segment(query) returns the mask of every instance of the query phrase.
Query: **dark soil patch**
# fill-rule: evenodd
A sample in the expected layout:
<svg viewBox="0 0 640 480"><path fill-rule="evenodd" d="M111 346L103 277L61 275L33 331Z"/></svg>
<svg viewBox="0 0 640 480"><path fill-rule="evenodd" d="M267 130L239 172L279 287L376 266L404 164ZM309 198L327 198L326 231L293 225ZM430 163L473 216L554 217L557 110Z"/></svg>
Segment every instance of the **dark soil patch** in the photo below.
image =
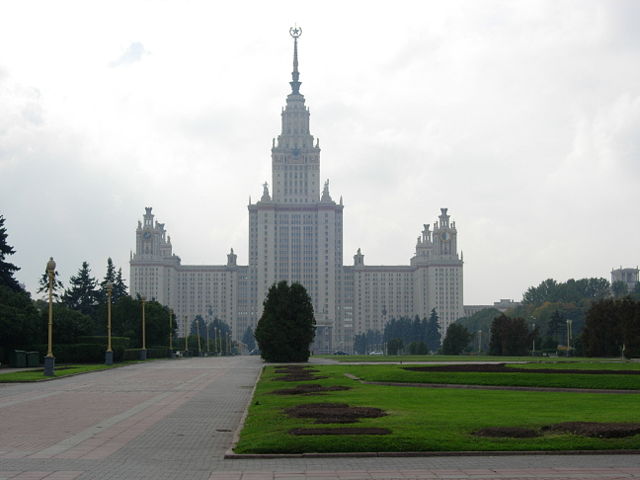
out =
<svg viewBox="0 0 640 480"><path fill-rule="evenodd" d="M484 437L498 437L521 438L531 438L540 436L540 433L535 430L521 427L489 427L473 432L474 435Z"/></svg>
<svg viewBox="0 0 640 480"><path fill-rule="evenodd" d="M272 394L283 395L309 395L320 394L325 392L350 390L352 387L342 386L327 386L327 387L317 384L302 384L296 386L292 388L276 390L270 393Z"/></svg>
<svg viewBox="0 0 640 480"><path fill-rule="evenodd" d="M386 435L391 433L391 430L385 428L347 427L337 427L333 428L298 428L290 430L289 433L295 435Z"/></svg>
<svg viewBox="0 0 640 480"><path fill-rule="evenodd" d="M585 436L603 438L618 438L631 436L640 434L640 423L611 423L589 422L565 422L543 427L542 431L549 432L568 433Z"/></svg>
<svg viewBox="0 0 640 480"><path fill-rule="evenodd" d="M510 367L503 364L463 364L461 365L446 365L428 366L402 367L406 370L428 372L467 372L490 373L537 373L580 374L623 374L640 375L640 370L610 370L562 369L540 368L526 368Z"/></svg>
<svg viewBox="0 0 640 480"><path fill-rule="evenodd" d="M329 378L326 376L317 376L312 374L320 372L318 370L307 366L291 365L281 366L275 368L275 374L284 374L284 376L274 378L274 380L279 381L293 382L300 381L309 381Z"/></svg>
<svg viewBox="0 0 640 480"><path fill-rule="evenodd" d="M285 409L285 413L291 417L298 418L316 418L315 423L325 424L328 423L355 423L361 418L375 418L388 415L384 410L372 407L361 407L351 406L341 403L313 403L311 404L305 404Z"/></svg>
<svg viewBox="0 0 640 480"><path fill-rule="evenodd" d="M302 375L296 375L292 374L288 375L274 378L274 380L279 381L291 382L310 381L323 379L330 378L326 376Z"/></svg>

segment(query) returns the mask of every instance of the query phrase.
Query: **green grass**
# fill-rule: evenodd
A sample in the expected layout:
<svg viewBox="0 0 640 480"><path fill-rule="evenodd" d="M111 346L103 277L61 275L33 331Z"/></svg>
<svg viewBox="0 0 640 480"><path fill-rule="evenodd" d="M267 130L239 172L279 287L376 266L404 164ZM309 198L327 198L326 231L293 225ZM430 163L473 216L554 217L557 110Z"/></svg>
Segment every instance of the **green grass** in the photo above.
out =
<svg viewBox="0 0 640 480"><path fill-rule="evenodd" d="M310 396L283 396L268 394L274 389L292 387L295 383L275 381L273 367L267 367L258 383L246 422L235 450L236 453L281 453L375 451L444 451L636 449L640 448L640 436L616 439L601 439L563 434L556 434L530 439L491 439L472 436L472 432L481 428L495 426L515 426L535 428L554 423L567 421L640 422L637 395L561 393L418 388L365 385L345 378L343 373L354 371L352 366L337 365L317 367L330 378L311 382L327 385L349 385L353 390ZM343 402L352 405L378 407L387 411L389 416L373 419L363 419L352 426L390 428L393 434L384 436L370 435L348 436L294 436L287 433L291 428L317 426L312 419L292 419L283 414L283 408L300 404L318 402Z"/></svg>
<svg viewBox="0 0 640 480"><path fill-rule="evenodd" d="M640 375L610 374L519 373L521 372L508 373L415 371L406 370L398 365L353 365L348 368L350 373L366 381L383 382L458 384L501 386L545 387L568 388L611 389L640 390ZM585 369L602 368L610 364L589 364L577 363L572 365L542 364L532 365L531 368L566 368ZM523 366L517 363L517 367Z"/></svg>
<svg viewBox="0 0 640 480"><path fill-rule="evenodd" d="M364 355L315 355L316 358L324 358L334 360L342 363L359 362L370 362L374 363L385 362L502 362L540 362L544 363L549 362L557 362L561 363L568 362L609 363L619 362L618 365L622 364L627 365L631 362L623 362L614 358L561 357L507 356L471 355Z"/></svg>
<svg viewBox="0 0 640 480"><path fill-rule="evenodd" d="M35 370L30 370L4 374L0 372L0 383L31 382L59 378L75 374L110 369L139 362L133 361L130 362L122 362L109 366L102 364L63 365L57 366L54 371L54 376L50 377L45 377L42 368Z"/></svg>

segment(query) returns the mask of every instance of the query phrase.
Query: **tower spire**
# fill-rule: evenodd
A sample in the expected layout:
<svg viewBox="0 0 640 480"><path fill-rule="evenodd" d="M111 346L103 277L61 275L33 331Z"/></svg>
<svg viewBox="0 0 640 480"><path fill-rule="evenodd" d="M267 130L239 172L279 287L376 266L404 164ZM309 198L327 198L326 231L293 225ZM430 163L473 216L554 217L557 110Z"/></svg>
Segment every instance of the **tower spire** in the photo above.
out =
<svg viewBox="0 0 640 480"><path fill-rule="evenodd" d="M299 26L295 26L290 28L289 32L292 38L294 38L294 48L293 63L292 80L290 84L292 88L292 94L299 94L299 90L301 83L299 80L298 62L297 47L297 39L302 35L302 30Z"/></svg>

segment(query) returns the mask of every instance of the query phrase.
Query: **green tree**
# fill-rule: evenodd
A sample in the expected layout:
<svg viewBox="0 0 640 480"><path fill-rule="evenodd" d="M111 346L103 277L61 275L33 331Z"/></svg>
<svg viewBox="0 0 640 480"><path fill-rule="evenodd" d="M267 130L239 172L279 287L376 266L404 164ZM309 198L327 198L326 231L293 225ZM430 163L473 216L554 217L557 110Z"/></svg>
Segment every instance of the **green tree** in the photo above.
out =
<svg viewBox="0 0 640 480"><path fill-rule="evenodd" d="M628 287L626 283L622 281L617 281L612 283L611 288L612 293L614 297L619 298L625 296L629 294Z"/></svg>
<svg viewBox="0 0 640 480"><path fill-rule="evenodd" d="M99 285L99 290L97 294L97 299L101 304L105 303L108 295L107 290L107 283L111 281L112 287L112 302L113 300L113 288L115 284L116 277L116 273L114 265L112 259L109 257L107 260L107 264L105 276Z"/></svg>
<svg viewBox="0 0 640 480"><path fill-rule="evenodd" d="M441 335L440 330L439 319L435 308L433 308L431 312L430 316L426 323L425 332L425 343L428 350L432 352L436 352L440 348L441 340Z"/></svg>
<svg viewBox="0 0 640 480"><path fill-rule="evenodd" d="M460 355L468 345L471 339L471 335L465 327L456 323L451 323L448 328L442 346L442 353L448 355Z"/></svg>
<svg viewBox="0 0 640 480"><path fill-rule="evenodd" d="M429 352L428 348L424 342L420 341L421 342L413 342L409 344L409 354L414 355L425 355L429 353Z"/></svg>
<svg viewBox="0 0 640 480"><path fill-rule="evenodd" d="M256 328L255 335L263 359L270 362L303 362L308 360L310 353L309 348L313 340L315 332L315 321L312 303L304 287L298 283L293 283L290 287L285 280L270 288L264 303L263 312Z"/></svg>
<svg viewBox="0 0 640 480"><path fill-rule="evenodd" d="M17 291L6 285L0 285L0 362L5 363L8 359L9 351L15 348L23 347L38 341L40 332L39 319L39 312L35 307L28 293L24 291Z"/></svg>
<svg viewBox="0 0 640 480"><path fill-rule="evenodd" d="M93 322L90 317L78 311L69 308L62 304L57 303L53 305L53 338L54 344L73 344L78 342L78 337L92 335L93 333ZM39 343L46 343L47 339L48 325L48 308L41 310L40 319L40 334Z"/></svg>
<svg viewBox="0 0 640 480"><path fill-rule="evenodd" d="M495 317L501 315L502 312L495 308L491 307L479 311L468 317L463 317L457 320L456 323L465 327L470 332L472 332L475 338L475 343L473 349L475 352L478 348L478 342L480 342L480 352L487 352L489 349L490 331L492 322Z"/></svg>
<svg viewBox="0 0 640 480"><path fill-rule="evenodd" d="M402 350L404 346L402 339L398 338L394 338L387 342L387 351L388 355L398 355L402 353Z"/></svg>
<svg viewBox="0 0 640 480"><path fill-rule="evenodd" d="M521 318L511 318L503 314L493 320L491 327L491 335L489 348L491 355L525 355L527 354L533 338L528 329L527 323Z"/></svg>
<svg viewBox="0 0 640 480"><path fill-rule="evenodd" d="M122 272L122 268L119 268L115 278L113 287L112 296L113 301L116 301L121 298L128 295L128 290L123 278Z"/></svg>
<svg viewBox="0 0 640 480"><path fill-rule="evenodd" d="M114 302L112 309L112 335L130 338L130 348L142 348L142 302L140 298L135 299L125 295ZM173 332L174 343L176 340L175 332L177 325L174 316L169 324L169 309L156 301L145 301L145 321L146 347L168 345L170 328Z"/></svg>
<svg viewBox="0 0 640 480"><path fill-rule="evenodd" d="M12 246L8 245L6 227L4 227L5 219L1 214L0 216L0 286L4 286L9 288L15 292L19 292L24 291L17 281L14 277L14 273L18 271L20 268L11 263L10 263L5 260L7 256L13 255L15 251Z"/></svg>
<svg viewBox="0 0 640 480"><path fill-rule="evenodd" d="M586 324L581 338L585 354L589 356L602 356L607 357L618 356L622 353L629 358L640 356L640 302L636 301L629 297L624 297L619 299L604 299L593 304L587 314Z"/></svg>
<svg viewBox="0 0 640 480"><path fill-rule="evenodd" d="M72 309L77 310L86 315L93 317L95 313L95 309L99 299L97 287L97 280L91 276L91 271L88 263L84 261L76 276L71 276L69 287L62 296L62 300L65 305Z"/></svg>
<svg viewBox="0 0 640 480"><path fill-rule="evenodd" d="M52 301L59 302L64 289L64 286L62 282L59 278L59 273L56 269L54 272L53 280L51 288L52 292ZM49 277L45 267L45 270L39 280L39 287L36 293L42 294L41 299L47 301L49 297Z"/></svg>

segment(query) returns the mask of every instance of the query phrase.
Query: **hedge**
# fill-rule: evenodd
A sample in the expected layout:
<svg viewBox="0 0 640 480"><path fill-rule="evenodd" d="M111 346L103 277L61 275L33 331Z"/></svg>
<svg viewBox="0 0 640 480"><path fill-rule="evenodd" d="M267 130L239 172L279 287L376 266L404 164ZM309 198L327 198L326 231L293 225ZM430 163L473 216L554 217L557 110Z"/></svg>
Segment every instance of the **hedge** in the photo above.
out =
<svg viewBox="0 0 640 480"><path fill-rule="evenodd" d="M151 347L147 348L147 358L165 358L169 356L169 351L168 347L157 346L159 347ZM138 360L139 358L140 352L142 349L137 348L135 349L125 349L123 355L123 361Z"/></svg>
<svg viewBox="0 0 640 480"><path fill-rule="evenodd" d="M76 343L87 344L103 345L105 349L108 342L107 336L79 336ZM111 336L112 349L119 348L125 349L129 348L130 344L130 337L121 337Z"/></svg>
<svg viewBox="0 0 640 480"><path fill-rule="evenodd" d="M53 344L53 353L57 363L100 363L104 362L105 358L106 345L93 344L89 343L80 343L76 344ZM27 350L34 350L39 352L42 359L46 355L48 347L45 343L41 345L33 345ZM123 358L124 348L117 348L113 347L114 361L122 361Z"/></svg>

